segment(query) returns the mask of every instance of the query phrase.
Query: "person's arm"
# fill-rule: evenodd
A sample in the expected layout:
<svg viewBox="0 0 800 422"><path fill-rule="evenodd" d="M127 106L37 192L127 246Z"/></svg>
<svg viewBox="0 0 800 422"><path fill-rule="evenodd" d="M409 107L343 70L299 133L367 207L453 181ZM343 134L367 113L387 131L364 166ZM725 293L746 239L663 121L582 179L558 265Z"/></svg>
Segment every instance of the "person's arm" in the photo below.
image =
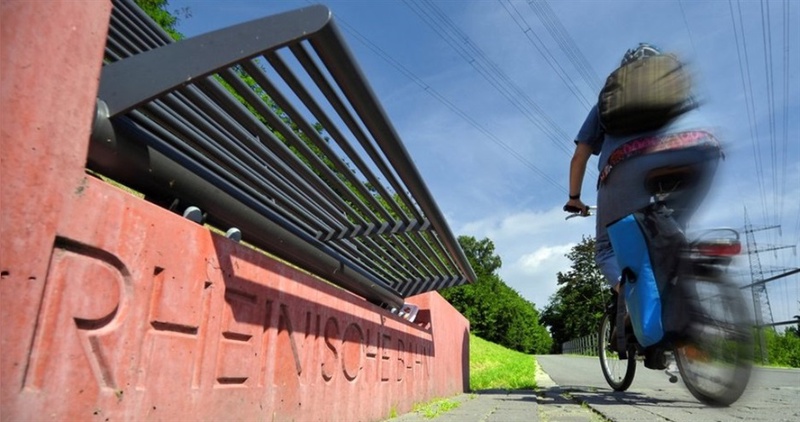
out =
<svg viewBox="0 0 800 422"><path fill-rule="evenodd" d="M580 199L582 185L588 160L592 153L593 149L589 144L581 143L577 143L573 156L570 163L569 178L569 200L564 207L574 207L582 210L583 215L588 213L588 207Z"/></svg>

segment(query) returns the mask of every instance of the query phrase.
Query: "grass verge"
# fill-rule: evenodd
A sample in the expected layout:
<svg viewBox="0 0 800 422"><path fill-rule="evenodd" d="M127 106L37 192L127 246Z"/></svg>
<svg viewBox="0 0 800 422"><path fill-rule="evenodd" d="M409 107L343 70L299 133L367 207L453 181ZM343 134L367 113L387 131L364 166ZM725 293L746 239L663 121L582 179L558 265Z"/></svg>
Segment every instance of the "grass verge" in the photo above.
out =
<svg viewBox="0 0 800 422"><path fill-rule="evenodd" d="M473 392L478 392L482 390L508 390L531 389L536 388L535 377L535 360L533 356L508 349L470 334L470 351L469 355L470 369L470 387ZM439 398L426 403L415 405L412 411L418 413L427 419L433 419L440 415L460 406L461 402L448 398ZM395 418L394 412L389 418Z"/></svg>
<svg viewBox="0 0 800 422"><path fill-rule="evenodd" d="M412 411L420 414L427 419L432 419L442 414L459 407L460 406L460 402L450 399L438 399L427 403L415 405Z"/></svg>
<svg viewBox="0 0 800 422"><path fill-rule="evenodd" d="M535 377L535 360L533 356L505 348L470 334L470 387L472 391L477 391L489 389L507 389L512 390L536 388Z"/></svg>

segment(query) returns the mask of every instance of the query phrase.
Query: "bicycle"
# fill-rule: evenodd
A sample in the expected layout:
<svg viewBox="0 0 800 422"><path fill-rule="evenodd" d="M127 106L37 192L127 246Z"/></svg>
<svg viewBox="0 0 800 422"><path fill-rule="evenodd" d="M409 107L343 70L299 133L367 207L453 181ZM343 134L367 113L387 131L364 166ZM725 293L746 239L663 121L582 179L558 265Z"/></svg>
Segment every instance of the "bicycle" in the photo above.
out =
<svg viewBox="0 0 800 422"><path fill-rule="evenodd" d="M678 256L676 274L672 282L678 287L671 290L673 304L679 304L687 314L685 329L678 332L666 333L663 340L654 345L643 347L637 339L634 331L623 322L622 340L611 336L615 326L623 320L618 312L616 293L612 291L612 298L601 320L598 330L598 351L602 372L609 386L616 391L625 391L632 385L637 365L637 356L644 358L646 367L659 370L666 369L672 383L677 382L676 372L667 369L670 351L685 386L696 399L710 406L727 406L739 399L745 390L752 368L753 341L752 324L747 317L749 311L739 289L728 278L727 269L733 258L742 251L738 233L735 229L724 228L707 230L696 236ZM665 205L669 195L679 186L685 174L664 174L647 179L655 204ZM574 213L566 218L592 215L578 210L565 209Z"/></svg>

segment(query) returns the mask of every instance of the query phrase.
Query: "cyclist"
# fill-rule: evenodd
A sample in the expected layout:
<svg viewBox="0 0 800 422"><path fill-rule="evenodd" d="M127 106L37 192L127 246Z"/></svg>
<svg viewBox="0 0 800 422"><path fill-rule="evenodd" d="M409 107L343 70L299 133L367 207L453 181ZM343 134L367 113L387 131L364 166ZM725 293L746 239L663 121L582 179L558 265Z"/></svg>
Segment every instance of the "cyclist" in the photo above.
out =
<svg viewBox="0 0 800 422"><path fill-rule="evenodd" d="M611 135L605 130L597 104L591 109L575 139L576 146L569 168L569 199L564 207L565 211L588 213L588 208L581 199L581 190L588 160L591 155L599 155L598 168L602 177L598 183L596 229L596 262L611 287L618 293L621 273L606 229L609 224L648 205L652 196L645 183L647 177L654 169L679 168L690 168L695 177L692 186L681 190L680 195L670 196L670 207L674 209L674 216L677 222L683 226L705 196L719 159L722 155L719 145L712 135L712 129L693 98L687 98L686 103L679 114L661 126L643 132ZM663 53L652 45L642 43L626 52L621 62L621 67Z"/></svg>

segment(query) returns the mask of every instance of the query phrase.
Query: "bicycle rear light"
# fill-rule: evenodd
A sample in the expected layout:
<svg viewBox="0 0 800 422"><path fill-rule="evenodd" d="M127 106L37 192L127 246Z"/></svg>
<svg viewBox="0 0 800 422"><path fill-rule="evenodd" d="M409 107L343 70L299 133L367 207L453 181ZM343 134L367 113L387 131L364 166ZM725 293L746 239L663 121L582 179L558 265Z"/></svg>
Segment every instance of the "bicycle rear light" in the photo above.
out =
<svg viewBox="0 0 800 422"><path fill-rule="evenodd" d="M697 252L704 256L721 257L725 257L738 255L741 251L741 244L738 239L717 239L700 242L696 246Z"/></svg>

